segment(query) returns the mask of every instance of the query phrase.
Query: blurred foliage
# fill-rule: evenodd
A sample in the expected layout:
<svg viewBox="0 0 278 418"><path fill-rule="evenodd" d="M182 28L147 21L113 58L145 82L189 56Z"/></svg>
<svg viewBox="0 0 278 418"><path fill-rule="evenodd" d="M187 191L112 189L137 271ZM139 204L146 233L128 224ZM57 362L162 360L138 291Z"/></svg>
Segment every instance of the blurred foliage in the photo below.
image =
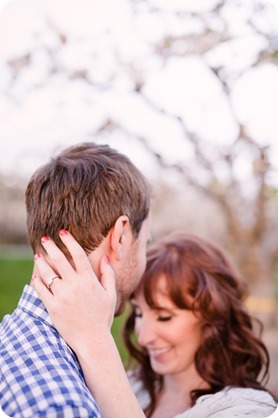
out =
<svg viewBox="0 0 278 418"><path fill-rule="evenodd" d="M12 312L16 307L24 285L29 283L31 277L33 262L31 259L19 259L3 258L1 255L0 262L0 320L6 314Z"/></svg>

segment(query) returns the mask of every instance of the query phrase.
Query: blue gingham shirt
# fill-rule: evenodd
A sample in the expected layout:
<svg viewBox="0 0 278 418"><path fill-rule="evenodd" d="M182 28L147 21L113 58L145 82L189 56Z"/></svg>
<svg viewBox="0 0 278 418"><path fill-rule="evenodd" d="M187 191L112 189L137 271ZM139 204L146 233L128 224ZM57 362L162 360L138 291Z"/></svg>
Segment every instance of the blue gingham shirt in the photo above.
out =
<svg viewBox="0 0 278 418"><path fill-rule="evenodd" d="M101 414L95 401L85 383L81 368L74 354L57 332L52 323L46 309L37 295L34 289L26 285L16 310L10 315L6 315L0 325L0 404L4 412L9 416L15 418L33 418L37 417L54 418L101 418Z"/></svg>

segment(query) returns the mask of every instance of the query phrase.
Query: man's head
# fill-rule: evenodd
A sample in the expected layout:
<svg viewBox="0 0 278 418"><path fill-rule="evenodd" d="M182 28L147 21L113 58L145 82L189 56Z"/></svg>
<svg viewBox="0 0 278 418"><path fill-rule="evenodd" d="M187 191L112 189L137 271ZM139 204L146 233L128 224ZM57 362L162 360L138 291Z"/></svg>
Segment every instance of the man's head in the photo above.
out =
<svg viewBox="0 0 278 418"><path fill-rule="evenodd" d="M58 233L60 229L68 229L88 254L96 250L108 236L111 243L117 248L117 239L121 242L123 232L130 231L129 240L126 244L125 253L121 254L122 248L119 248L119 254L115 256L116 264L118 287L119 293L123 282L128 280L122 271L125 263L130 275L130 287L134 280L138 281L137 275L143 273L144 261L137 260L138 252L143 253L144 241L148 234L148 218L150 207L150 188L148 183L141 173L131 162L128 158L106 145L98 145L94 143L85 143L68 148L55 157L48 163L36 171L29 182L26 192L27 222L28 238L34 252L41 251L41 237L46 235L52 238L61 249L66 252L59 238ZM136 267L139 261L143 265L137 271ZM123 292L123 299L127 297L129 292Z"/></svg>

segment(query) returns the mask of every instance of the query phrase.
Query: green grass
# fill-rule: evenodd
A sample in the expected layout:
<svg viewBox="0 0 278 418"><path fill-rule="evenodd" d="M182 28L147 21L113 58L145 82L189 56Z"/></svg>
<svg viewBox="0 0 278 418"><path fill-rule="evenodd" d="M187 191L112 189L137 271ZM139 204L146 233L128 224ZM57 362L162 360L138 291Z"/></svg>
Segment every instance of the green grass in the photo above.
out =
<svg viewBox="0 0 278 418"><path fill-rule="evenodd" d="M25 284L29 284L31 278L33 266L33 259L19 256L18 258L14 258L7 254L2 253L0 256L0 322L4 315L12 312L17 306L17 304ZM122 358L124 362L127 357L126 351L123 344L121 336L121 329L124 318L124 315L115 319L112 328L112 333L114 337Z"/></svg>
<svg viewBox="0 0 278 418"><path fill-rule="evenodd" d="M31 259L22 259L0 258L0 321L5 314L10 313L16 308L18 300L22 292L24 285L29 283L31 278L33 262Z"/></svg>

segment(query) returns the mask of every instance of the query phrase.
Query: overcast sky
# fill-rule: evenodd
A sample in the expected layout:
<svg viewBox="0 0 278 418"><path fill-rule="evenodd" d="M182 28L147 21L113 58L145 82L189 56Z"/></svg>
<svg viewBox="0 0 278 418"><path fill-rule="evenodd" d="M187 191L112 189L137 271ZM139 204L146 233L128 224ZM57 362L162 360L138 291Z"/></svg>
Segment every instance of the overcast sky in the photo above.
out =
<svg viewBox="0 0 278 418"><path fill-rule="evenodd" d="M227 0L226 17L230 32L235 34L233 42L226 45L220 45L204 55L196 54L180 55L177 47L177 55L163 62L150 51L150 45L160 40L164 35L176 36L201 32L200 22L195 18L177 19L173 12L202 12L212 8L219 0L155 0L151 2L153 9L160 8L160 14L150 13L143 3L139 13L135 15L128 0L68 0L0 0L0 170L4 173L20 172L28 176L57 149L78 142L90 139L90 133L99 128L108 116L124 126L126 132L132 132L150 139L153 145L164 152L169 162L192 158L192 149L184 140L181 128L174 119L164 117L131 89L127 72L123 64L132 63L148 74L144 89L144 96L153 104L172 114L176 114L185 119L189 129L197 134L208 143L229 144L235 140L238 129L230 104L209 66L220 66L225 62L231 76L242 71L243 75L233 83L232 103L236 117L248 127L250 135L263 144L273 144L272 159L278 161L277 121L278 97L278 68L268 63L244 72L254 61L259 52L264 50L267 41L265 37L251 32L245 23L250 1L241 2L247 5L239 11ZM131 143L124 135L116 134L108 142L123 151L136 161L138 166L146 171L151 170L152 160L146 156L141 145L135 141ZM60 44L51 28L56 28L67 35L68 42L58 55L58 65L66 70L47 80L49 66L46 49L57 50ZM35 52L31 63L14 82L12 73L4 63L31 51ZM269 2L269 13L262 16L260 24L270 32L278 34L278 21L277 0ZM77 69L88 68L93 85L89 85L81 80L68 80L63 74ZM221 25L220 19L215 18L211 25ZM240 170L245 170L243 161Z"/></svg>

